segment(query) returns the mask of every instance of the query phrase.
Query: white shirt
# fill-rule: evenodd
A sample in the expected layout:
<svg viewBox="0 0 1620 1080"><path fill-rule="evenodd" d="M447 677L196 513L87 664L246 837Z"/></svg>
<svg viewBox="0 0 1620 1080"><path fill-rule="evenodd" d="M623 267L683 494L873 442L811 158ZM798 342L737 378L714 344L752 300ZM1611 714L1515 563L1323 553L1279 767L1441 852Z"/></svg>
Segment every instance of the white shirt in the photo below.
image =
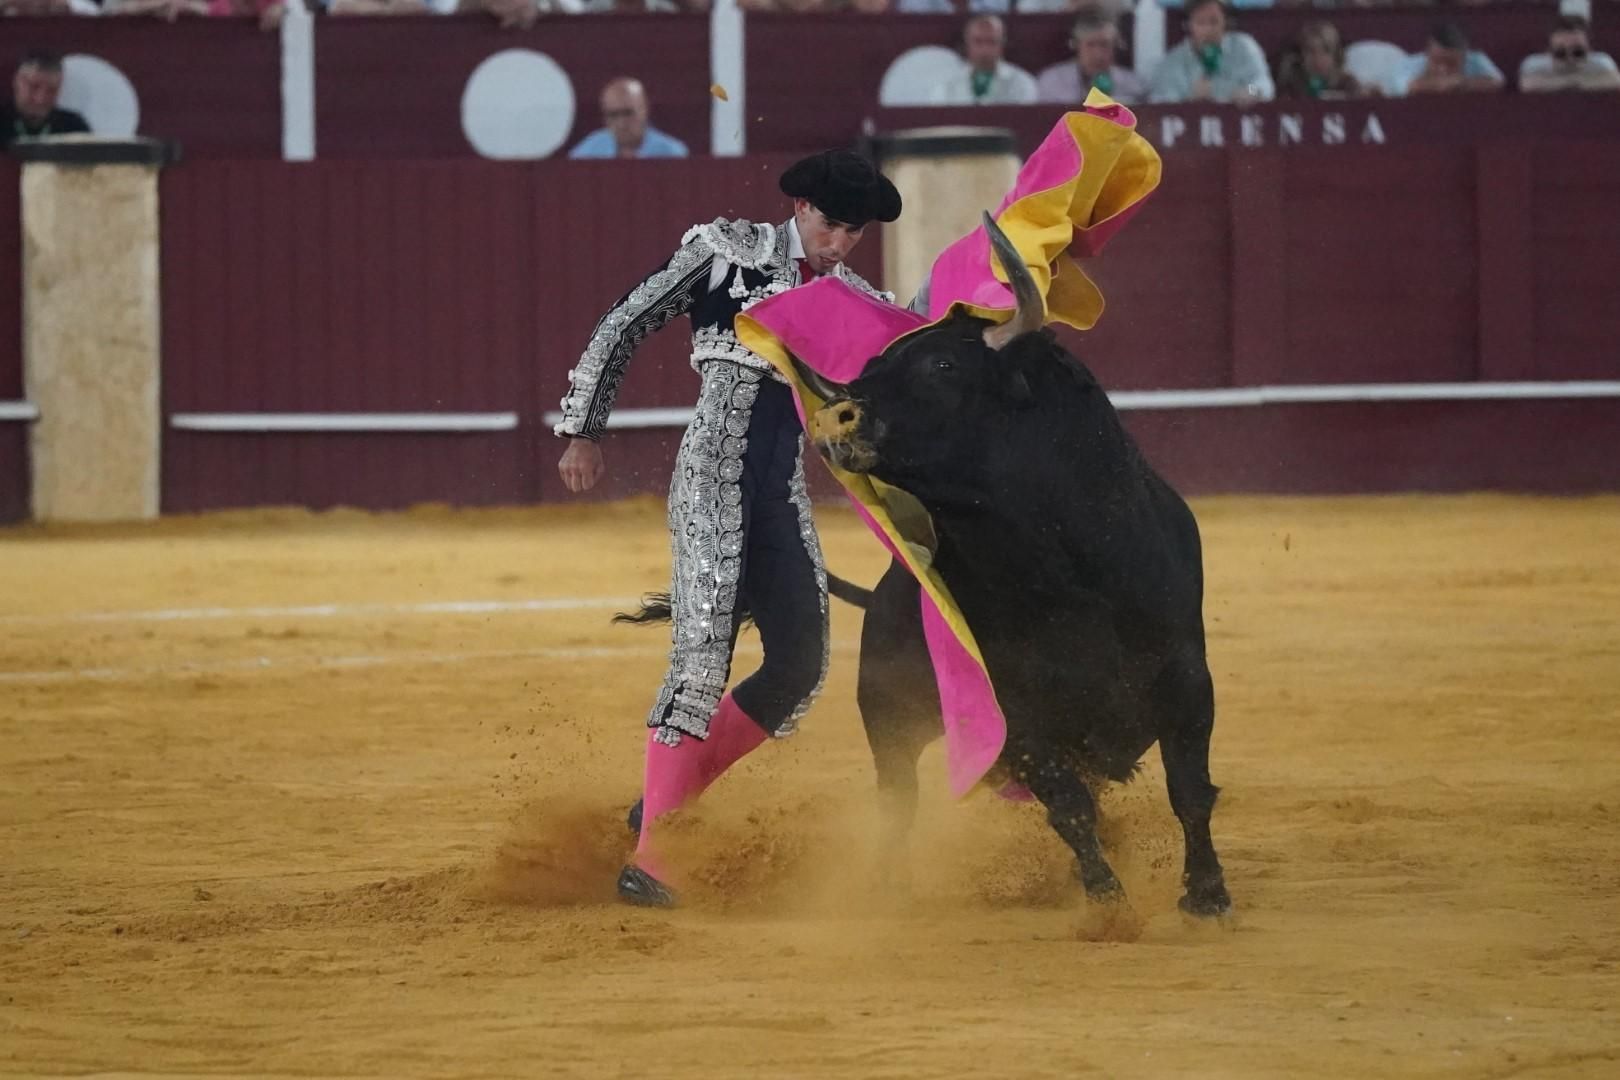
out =
<svg viewBox="0 0 1620 1080"><path fill-rule="evenodd" d="M1521 82L1528 75L1570 74L1581 73L1593 70L1620 71L1614 59L1607 53L1589 51L1584 61L1571 70L1560 67L1558 62L1550 54L1545 52L1532 55L1523 59L1517 76Z"/></svg>
<svg viewBox="0 0 1620 1080"><path fill-rule="evenodd" d="M974 104L997 105L1032 104L1037 101L1037 88L1035 78L1027 71L1003 61L998 62L987 92L983 97L975 98L972 87L972 67L964 60L959 71L937 86L931 94L931 103L942 105L970 105Z"/></svg>

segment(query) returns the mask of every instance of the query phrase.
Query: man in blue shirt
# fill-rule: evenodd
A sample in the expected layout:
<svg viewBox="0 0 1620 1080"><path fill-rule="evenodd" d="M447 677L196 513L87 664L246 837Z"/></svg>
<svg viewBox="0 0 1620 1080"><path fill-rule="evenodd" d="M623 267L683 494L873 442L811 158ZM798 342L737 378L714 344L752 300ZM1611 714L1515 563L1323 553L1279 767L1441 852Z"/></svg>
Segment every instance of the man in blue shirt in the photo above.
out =
<svg viewBox="0 0 1620 1080"><path fill-rule="evenodd" d="M1410 55L1392 76L1390 90L1396 97L1426 93L1487 92L1501 91L1505 82L1503 74L1483 52L1470 49L1466 35L1455 23L1443 22L1433 27L1424 52Z"/></svg>
<svg viewBox="0 0 1620 1080"><path fill-rule="evenodd" d="M622 77L613 80L603 89L600 100L602 116L606 126L590 134L572 149L568 156L573 159L592 158L686 158L689 150L683 142L649 125L646 95L641 83L634 78Z"/></svg>

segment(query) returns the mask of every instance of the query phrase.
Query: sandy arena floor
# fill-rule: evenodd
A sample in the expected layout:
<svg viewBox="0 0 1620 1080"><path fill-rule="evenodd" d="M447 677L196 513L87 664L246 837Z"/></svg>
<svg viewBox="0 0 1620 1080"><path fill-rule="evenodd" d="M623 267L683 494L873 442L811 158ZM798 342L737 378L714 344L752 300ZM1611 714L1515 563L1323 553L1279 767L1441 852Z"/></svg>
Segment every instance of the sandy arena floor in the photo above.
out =
<svg viewBox="0 0 1620 1080"><path fill-rule="evenodd" d="M874 888L870 872L871 773L853 701L858 612L837 611L833 676L801 735L749 758L682 828L699 879L691 909L651 914L612 903L612 880L628 843L621 819L639 784L642 715L662 670L664 631L609 627L609 612L667 573L660 510L652 503L487 513L229 515L118 528L0 531L0 1074L694 1077L1616 1077L1620 1065L1620 500L1471 499L1204 500L1211 638L1219 704L1213 770L1225 790L1214 825L1240 918L1230 929L1188 927L1175 910L1180 844L1157 765L1106 803L1114 854L1143 926L1101 926L1078 898L1065 853L1034 811L982 797L951 805L931 753L910 900ZM830 561L845 577L875 581L883 560L850 514L821 514Z"/></svg>

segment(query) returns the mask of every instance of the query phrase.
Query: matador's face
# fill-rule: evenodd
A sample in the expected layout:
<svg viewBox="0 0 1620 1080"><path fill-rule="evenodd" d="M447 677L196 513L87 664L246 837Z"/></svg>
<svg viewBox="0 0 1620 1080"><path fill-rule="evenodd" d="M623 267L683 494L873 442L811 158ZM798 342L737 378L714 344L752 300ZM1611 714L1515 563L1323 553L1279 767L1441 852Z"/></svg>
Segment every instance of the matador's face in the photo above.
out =
<svg viewBox="0 0 1620 1080"><path fill-rule="evenodd" d="M845 261L860 240L866 224L854 225L830 218L806 199L794 199L794 216L810 269L818 275L831 272L835 266Z"/></svg>

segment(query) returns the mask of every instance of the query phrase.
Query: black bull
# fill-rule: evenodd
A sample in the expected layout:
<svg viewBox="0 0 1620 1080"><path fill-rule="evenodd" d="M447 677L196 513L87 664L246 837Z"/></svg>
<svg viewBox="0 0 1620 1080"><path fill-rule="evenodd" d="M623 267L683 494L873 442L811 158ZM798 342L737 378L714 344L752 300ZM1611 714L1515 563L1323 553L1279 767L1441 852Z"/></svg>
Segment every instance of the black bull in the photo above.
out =
<svg viewBox="0 0 1620 1080"><path fill-rule="evenodd" d="M1050 824L1075 853L1084 890L1094 900L1121 901L1124 893L1097 840L1094 785L1131 778L1142 756L1158 741L1172 805L1185 839L1183 910L1202 916L1225 914L1231 905L1209 828L1217 791L1207 772L1214 706L1202 617L1203 574L1198 526L1187 504L1147 463L1092 373L1042 329L1040 297L1021 260L987 215L992 241L1019 298L1019 314L999 327L962 315L895 343L846 386L829 383L796 361L800 375L826 402L808 425L820 453L845 470L871 475L916 497L933 522L933 564L951 590L980 646L1008 726L998 771L1025 784L1047 810ZM863 626L858 697L894 839L903 838L916 813L918 755L943 732L939 698L923 633L918 582L896 561L875 588Z"/></svg>

